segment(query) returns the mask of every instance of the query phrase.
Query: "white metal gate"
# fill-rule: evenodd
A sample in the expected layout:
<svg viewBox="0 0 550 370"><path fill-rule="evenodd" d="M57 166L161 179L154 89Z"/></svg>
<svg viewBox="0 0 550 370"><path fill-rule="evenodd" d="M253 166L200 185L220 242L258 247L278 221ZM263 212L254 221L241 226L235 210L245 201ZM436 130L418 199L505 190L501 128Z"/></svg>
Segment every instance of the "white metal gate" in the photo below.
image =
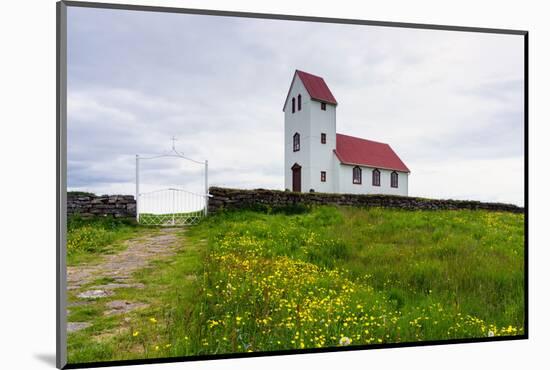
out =
<svg viewBox="0 0 550 370"><path fill-rule="evenodd" d="M191 225L197 222L203 217L207 215L208 209L208 161L201 162L186 157L177 151L173 144L172 148L173 154L161 155L149 157L141 157L136 154L136 218L138 223L146 225L175 226ZM204 166L204 193L202 194L185 190L181 188L166 188L140 193L140 161L145 160L151 160L168 157L179 158L199 164Z"/></svg>

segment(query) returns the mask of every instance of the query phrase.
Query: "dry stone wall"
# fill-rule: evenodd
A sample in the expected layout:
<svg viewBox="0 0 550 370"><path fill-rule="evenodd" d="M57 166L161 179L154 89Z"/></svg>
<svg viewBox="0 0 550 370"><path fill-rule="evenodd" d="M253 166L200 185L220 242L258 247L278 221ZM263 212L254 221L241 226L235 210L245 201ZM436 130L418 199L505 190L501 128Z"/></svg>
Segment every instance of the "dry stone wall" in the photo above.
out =
<svg viewBox="0 0 550 370"><path fill-rule="evenodd" d="M67 195L67 211L68 215L79 214L84 217L98 216L127 217L136 217L136 203L133 195L103 195L99 196L95 195L76 195L69 193Z"/></svg>
<svg viewBox="0 0 550 370"><path fill-rule="evenodd" d="M387 195L332 194L326 193L300 193L260 189L250 190L211 187L208 192L213 196L209 199L208 206L209 213L215 213L222 210L256 207L285 207L299 205L338 205L368 207L374 207L397 208L411 210L454 210L459 209L501 211L523 213L525 208L510 204L481 202L477 201L444 200Z"/></svg>

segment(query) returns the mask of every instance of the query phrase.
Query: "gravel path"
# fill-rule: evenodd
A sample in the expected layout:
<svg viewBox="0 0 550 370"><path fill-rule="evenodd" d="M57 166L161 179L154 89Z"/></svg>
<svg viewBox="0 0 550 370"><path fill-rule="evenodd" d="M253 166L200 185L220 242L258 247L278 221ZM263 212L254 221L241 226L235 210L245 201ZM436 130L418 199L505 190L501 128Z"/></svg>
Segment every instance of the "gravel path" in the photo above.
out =
<svg viewBox="0 0 550 370"><path fill-rule="evenodd" d="M67 287L69 291L77 291L76 296L79 300L68 303L68 308L83 305L96 299L109 297L115 295L114 290L118 288L143 288L143 284L133 281L132 276L134 272L147 266L151 260L167 257L173 254L180 238L177 237L177 233L183 230L180 228L164 228L152 230L151 234L126 241L127 247L122 251L115 254L106 255L100 262L67 267ZM111 309L104 314L110 315L127 312L134 309L147 308L145 303L113 300L106 305ZM68 322L67 331L71 332L84 329L91 323L81 322ZM109 283L83 288L81 287L103 278L109 279Z"/></svg>

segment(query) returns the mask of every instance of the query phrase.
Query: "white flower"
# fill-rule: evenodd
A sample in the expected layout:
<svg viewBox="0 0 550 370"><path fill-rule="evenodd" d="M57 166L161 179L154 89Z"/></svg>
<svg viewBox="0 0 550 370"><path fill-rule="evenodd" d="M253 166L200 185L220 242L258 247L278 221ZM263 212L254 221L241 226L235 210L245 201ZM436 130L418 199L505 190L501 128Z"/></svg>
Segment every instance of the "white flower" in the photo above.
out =
<svg viewBox="0 0 550 370"><path fill-rule="evenodd" d="M493 331L489 330L488 335L488 337L494 337L494 335L495 335Z"/></svg>
<svg viewBox="0 0 550 370"><path fill-rule="evenodd" d="M352 340L350 338L343 336L345 337L341 337L339 343L342 346L346 346L351 344Z"/></svg>

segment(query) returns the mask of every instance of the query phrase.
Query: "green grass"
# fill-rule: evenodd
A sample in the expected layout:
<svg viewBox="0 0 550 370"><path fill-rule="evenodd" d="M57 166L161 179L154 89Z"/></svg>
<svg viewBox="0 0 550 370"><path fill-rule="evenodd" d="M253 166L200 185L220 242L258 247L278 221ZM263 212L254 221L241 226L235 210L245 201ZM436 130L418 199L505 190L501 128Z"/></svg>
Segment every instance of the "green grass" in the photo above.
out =
<svg viewBox="0 0 550 370"><path fill-rule="evenodd" d="M115 296L92 301L88 305L72 307L68 320L75 322L91 322L94 326L68 335L68 363L76 363L115 360L172 356L191 353L187 352L194 320L196 297L203 269L202 263L205 243L198 241L186 244L183 230L180 234L181 242L174 255L169 259L160 259L152 262L151 266L134 274L134 280L145 285L143 289L127 288L115 289ZM108 310L106 303L114 299L149 304L148 308L134 311L121 315L105 316L104 312ZM75 292L69 292L69 302L76 301ZM102 279L89 284L89 286L110 282Z"/></svg>
<svg viewBox="0 0 550 370"><path fill-rule="evenodd" d="M493 335L522 335L524 323L523 215L481 211L421 211L320 207L306 213L294 215L268 214L246 211L228 213L211 218L189 232L209 239L209 257L206 262L203 308L205 320L200 324L202 347L196 345L199 353L216 353L333 346L350 341L354 344L386 343L487 337Z"/></svg>
<svg viewBox="0 0 550 370"><path fill-rule="evenodd" d="M209 217L181 234L182 246L175 255L137 273L134 278L146 285L146 289L118 289L116 296L108 299L126 299L150 304L149 308L119 317L104 317L104 300L72 309L70 321L93 321L94 326L69 336L69 359L71 363L104 360L309 348L345 345L409 342L523 334L524 326L523 215L503 212L469 211L410 211L387 209L338 208L326 206L308 210L304 209L228 212Z"/></svg>
<svg viewBox="0 0 550 370"><path fill-rule="evenodd" d="M68 218L67 227L67 265L71 266L95 260L103 254L115 252L123 248L121 242L127 239L138 235L144 229L136 224L134 219L118 219L110 217L102 217L84 218L77 215Z"/></svg>

